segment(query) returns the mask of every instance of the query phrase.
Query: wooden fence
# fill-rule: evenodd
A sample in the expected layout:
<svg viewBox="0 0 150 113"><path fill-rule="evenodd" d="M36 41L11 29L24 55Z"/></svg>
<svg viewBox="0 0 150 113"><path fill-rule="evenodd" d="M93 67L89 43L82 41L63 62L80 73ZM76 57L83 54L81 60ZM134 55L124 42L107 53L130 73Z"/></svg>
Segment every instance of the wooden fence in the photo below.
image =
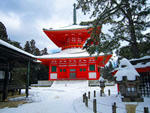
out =
<svg viewBox="0 0 150 113"><path fill-rule="evenodd" d="M85 106L88 107L89 107L89 100L90 102L92 98L91 97L91 93L89 90L88 93L84 93L83 96L83 103L85 103ZM97 108L98 107L97 102L96 96L96 92L94 89L93 95L94 99L93 100L93 113L102 113L98 111ZM112 105L112 113L117 113L117 108L126 109L124 108L120 107L116 105L116 103L115 101ZM149 113L149 111L148 107L144 107L144 113ZM111 94L111 92L109 89L108 91L108 96L112 95ZM102 96L102 92L100 89L100 96ZM137 110L136 111L143 113L143 111ZM109 104L108 106L110 106Z"/></svg>

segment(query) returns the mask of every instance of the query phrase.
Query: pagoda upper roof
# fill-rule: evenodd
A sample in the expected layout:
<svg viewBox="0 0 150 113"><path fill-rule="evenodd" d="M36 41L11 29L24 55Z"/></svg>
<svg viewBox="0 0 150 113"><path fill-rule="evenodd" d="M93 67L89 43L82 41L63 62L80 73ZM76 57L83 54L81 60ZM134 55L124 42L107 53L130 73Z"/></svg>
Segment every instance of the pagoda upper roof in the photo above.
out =
<svg viewBox="0 0 150 113"><path fill-rule="evenodd" d="M62 48L62 49L78 47L82 48L83 45L87 39L88 38L90 37L90 33L89 32L94 28L92 28L89 26L73 25L69 26L68 26L55 29L49 28L51 29L43 29L43 30L45 33L57 46Z"/></svg>
<svg viewBox="0 0 150 113"><path fill-rule="evenodd" d="M81 25L70 25L68 26L57 28L53 28L45 29L45 28L42 30L51 31L59 31L64 30L62 31L66 30L70 30L81 29L87 29L91 27L89 26L83 25L85 26Z"/></svg>

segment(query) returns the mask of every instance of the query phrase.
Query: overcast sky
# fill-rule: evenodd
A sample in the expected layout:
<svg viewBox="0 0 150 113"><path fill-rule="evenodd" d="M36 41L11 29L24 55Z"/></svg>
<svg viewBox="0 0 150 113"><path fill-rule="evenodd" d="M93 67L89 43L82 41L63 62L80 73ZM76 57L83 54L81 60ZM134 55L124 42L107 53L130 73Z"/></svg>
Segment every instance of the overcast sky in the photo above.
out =
<svg viewBox="0 0 150 113"><path fill-rule="evenodd" d="M33 39L36 41L36 45L39 49L43 49L44 47L48 48L48 52L52 52L59 48L57 48L42 31L43 28L52 28L66 26L71 25L73 22L73 3L76 3L76 0L1 0L0 5L0 21L6 26L8 35L11 40L14 40L20 42L23 47L25 43L25 42L30 40ZM80 11L82 10L77 10L77 21L78 25L81 21L84 21L89 20L89 16L85 15Z"/></svg>

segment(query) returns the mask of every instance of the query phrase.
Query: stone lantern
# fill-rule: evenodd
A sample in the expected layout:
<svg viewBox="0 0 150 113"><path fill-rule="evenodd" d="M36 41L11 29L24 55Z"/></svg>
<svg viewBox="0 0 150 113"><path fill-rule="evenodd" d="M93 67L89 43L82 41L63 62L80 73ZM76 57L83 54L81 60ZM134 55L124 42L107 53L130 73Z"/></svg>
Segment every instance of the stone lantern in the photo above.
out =
<svg viewBox="0 0 150 113"><path fill-rule="evenodd" d="M125 102L142 102L143 100L143 98L141 98L139 87L140 83L140 79L139 78L140 76L132 65L128 60L124 58L124 60L123 58L120 62L119 68L116 74L115 75L115 79L119 86L119 89L122 96L123 96L122 101Z"/></svg>
<svg viewBox="0 0 150 113"><path fill-rule="evenodd" d="M99 80L100 84L100 87L102 91L102 93L104 93L105 83L105 81L103 77L101 75Z"/></svg>

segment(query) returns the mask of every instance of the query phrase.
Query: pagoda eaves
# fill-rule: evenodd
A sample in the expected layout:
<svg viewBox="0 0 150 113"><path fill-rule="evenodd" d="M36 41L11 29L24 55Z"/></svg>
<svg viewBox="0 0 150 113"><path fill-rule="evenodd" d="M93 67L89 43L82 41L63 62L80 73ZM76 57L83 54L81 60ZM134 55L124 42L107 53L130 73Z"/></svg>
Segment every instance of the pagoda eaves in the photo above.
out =
<svg viewBox="0 0 150 113"><path fill-rule="evenodd" d="M57 46L62 48L62 50L68 48L82 48L83 46L83 45L87 39L88 38L90 37L90 32L91 32L93 28L91 28L88 26L81 26L77 25L73 25L71 26L65 27L57 29L43 29L43 30L45 33Z"/></svg>

